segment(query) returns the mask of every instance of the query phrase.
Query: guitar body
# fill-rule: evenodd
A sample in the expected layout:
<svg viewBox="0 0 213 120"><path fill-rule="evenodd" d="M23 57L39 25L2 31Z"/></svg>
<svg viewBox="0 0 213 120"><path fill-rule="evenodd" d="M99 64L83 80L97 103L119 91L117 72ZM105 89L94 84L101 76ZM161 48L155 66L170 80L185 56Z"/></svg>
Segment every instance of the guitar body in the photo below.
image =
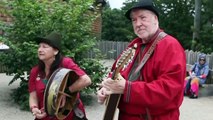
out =
<svg viewBox="0 0 213 120"><path fill-rule="evenodd" d="M137 44L135 44L132 48L128 48L127 50L123 52L121 56L118 60L116 64L116 67L113 73L112 79L115 80L120 80L118 79L117 79L121 69L125 69L132 60L134 58L135 50L137 46ZM103 120L113 120L115 115L116 110L120 100L121 94L113 94L109 95L106 101L106 107L105 112L103 118Z"/></svg>

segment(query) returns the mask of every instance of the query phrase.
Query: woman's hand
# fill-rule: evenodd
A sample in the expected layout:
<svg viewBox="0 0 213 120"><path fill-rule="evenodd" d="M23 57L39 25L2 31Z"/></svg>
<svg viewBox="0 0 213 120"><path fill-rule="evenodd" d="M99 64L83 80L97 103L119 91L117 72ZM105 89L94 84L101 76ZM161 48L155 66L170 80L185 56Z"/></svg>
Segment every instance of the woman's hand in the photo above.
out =
<svg viewBox="0 0 213 120"><path fill-rule="evenodd" d="M41 119L47 116L46 111L45 113L44 108L40 109L36 108L33 108L32 111L33 115L38 119Z"/></svg>

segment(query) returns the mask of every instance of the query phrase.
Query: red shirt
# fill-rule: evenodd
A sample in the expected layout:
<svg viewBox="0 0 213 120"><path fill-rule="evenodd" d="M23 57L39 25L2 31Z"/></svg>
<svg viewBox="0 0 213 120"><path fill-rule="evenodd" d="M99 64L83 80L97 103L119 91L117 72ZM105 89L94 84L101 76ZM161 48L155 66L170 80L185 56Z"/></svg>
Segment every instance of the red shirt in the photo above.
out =
<svg viewBox="0 0 213 120"><path fill-rule="evenodd" d="M185 53L182 47L176 39L169 35L167 35L157 43L156 47L153 53L143 67L140 72L140 77L133 81L127 81L126 84L125 89L119 104L120 115L119 120L143 120L138 116L147 114L146 108L152 117L152 120L179 120L179 108L183 100L183 94L184 80L186 72L186 62ZM139 50L141 53L141 46L143 45L140 38L136 38L136 39L132 41L129 45L130 48L136 43L139 45L136 50L136 53L133 62L129 63L126 69L120 71L121 75L127 80L132 67L134 62L136 62L136 56L140 55L142 59L146 52L149 48L154 40L154 37L149 43L145 44L144 52L139 54ZM115 63L112 68L115 69Z"/></svg>
<svg viewBox="0 0 213 120"><path fill-rule="evenodd" d="M36 66L32 68L30 75L29 83L28 84L28 88L29 92L31 92L36 91L38 99L39 105L39 109L43 108L44 106L44 93L46 85L42 80L43 80L43 79L39 77L38 72L38 66ZM65 57L64 57L62 61L61 66L63 66L65 68L71 69L76 72L76 74L80 76L85 75L85 72L81 69L79 68L77 64L75 64L71 58ZM79 108L84 112L85 112L84 107L81 101L80 100ZM71 112L67 118L64 120L72 120L73 114L73 112ZM55 117L54 119L48 116L41 120L57 120ZM79 95L78 96L79 98Z"/></svg>

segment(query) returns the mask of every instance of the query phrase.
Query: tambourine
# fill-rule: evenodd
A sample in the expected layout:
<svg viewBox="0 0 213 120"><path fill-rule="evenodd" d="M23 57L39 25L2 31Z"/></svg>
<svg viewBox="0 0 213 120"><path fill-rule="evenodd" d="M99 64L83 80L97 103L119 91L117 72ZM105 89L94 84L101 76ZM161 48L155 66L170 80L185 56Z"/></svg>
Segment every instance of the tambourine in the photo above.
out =
<svg viewBox="0 0 213 120"><path fill-rule="evenodd" d="M69 91L68 87L74 83L79 77L73 70L64 68L57 68L59 69L55 70L49 79L47 83L44 95L44 104L45 112L50 116L56 116L59 120L64 119L66 118L73 109L75 105L77 98L77 92L71 94ZM62 96L66 96L66 101L64 106L62 107L60 107L61 99L62 101Z"/></svg>

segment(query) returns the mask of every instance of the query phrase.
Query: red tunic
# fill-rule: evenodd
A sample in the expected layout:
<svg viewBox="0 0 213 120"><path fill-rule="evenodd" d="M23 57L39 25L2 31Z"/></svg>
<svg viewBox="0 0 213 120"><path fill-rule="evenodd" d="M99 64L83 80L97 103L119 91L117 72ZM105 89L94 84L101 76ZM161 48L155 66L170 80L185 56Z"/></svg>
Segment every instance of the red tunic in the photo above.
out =
<svg viewBox="0 0 213 120"><path fill-rule="evenodd" d="M119 120L143 120L147 113L147 109L153 120L179 120L179 108L183 100L183 94L184 80L186 72L186 62L185 53L182 47L176 39L169 35L167 35L157 43L156 47L153 53L145 64L140 72L140 77L133 81L127 81L124 92L121 99L118 107L120 112L119 115ZM141 49L141 45L143 45L140 38L135 38L129 45L129 47L133 46L136 42L139 46L136 50L136 54L132 63L129 64L126 69L120 71L122 76L127 80L131 69L133 64L136 60L136 56L138 56ZM145 44L145 47L142 53L140 53L140 58L142 58L151 45L154 39L154 37L149 43ZM115 63L112 68L115 69Z"/></svg>
<svg viewBox="0 0 213 120"><path fill-rule="evenodd" d="M39 103L39 109L43 108L44 106L44 93L46 85L45 84L42 80L43 79L38 76L38 66L36 66L32 68L30 75L30 77L28 85L29 92L31 92L36 91ZM71 58L70 58L64 57L66 58L63 58L61 65L62 66L65 68L71 69L76 72L76 74L80 76L85 75L85 72L79 68L77 64L75 64ZM73 116L73 112L71 112L65 120L72 120ZM58 120L55 118L53 118L49 116L46 117L41 120ZM78 107L84 112L85 112L84 107L81 101L80 102L80 103ZM78 96L79 98L79 95Z"/></svg>

